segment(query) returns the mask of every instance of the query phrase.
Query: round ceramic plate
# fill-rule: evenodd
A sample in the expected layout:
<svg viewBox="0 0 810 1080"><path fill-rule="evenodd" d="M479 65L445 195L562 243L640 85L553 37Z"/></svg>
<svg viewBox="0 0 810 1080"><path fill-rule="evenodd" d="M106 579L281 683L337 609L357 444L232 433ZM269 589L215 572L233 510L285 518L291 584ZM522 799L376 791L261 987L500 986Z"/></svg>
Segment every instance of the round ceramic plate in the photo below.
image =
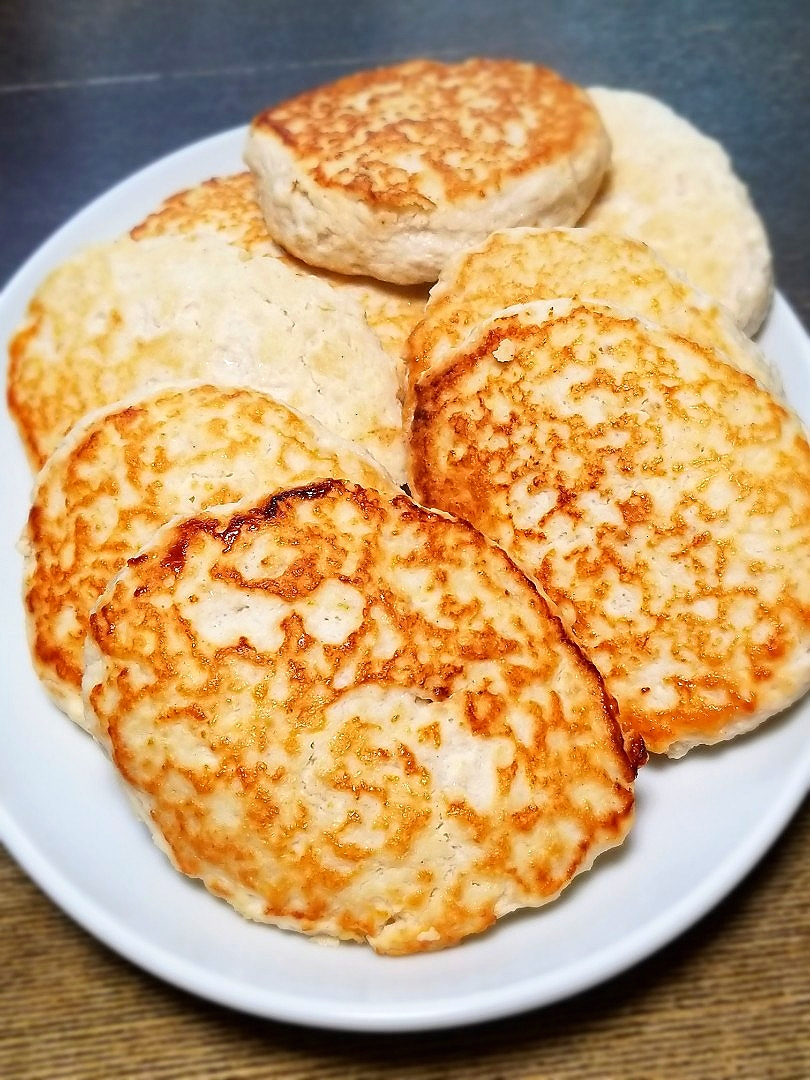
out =
<svg viewBox="0 0 810 1080"><path fill-rule="evenodd" d="M2 587L2 682L6 698L0 720L0 836L15 858L50 897L90 932L144 969L201 996L260 1016L327 1027L369 1031L428 1029L496 1018L559 1000L622 971L674 938L726 895L767 850L797 808L810 786L810 701L806 700L753 734L712 750L695 751L679 762L652 762L639 776L637 822L626 845L604 857L549 907L508 917L489 932L443 952L403 958L381 958L362 945L329 947L299 935L249 923L172 868L131 812L126 797L101 749L48 703L30 667L19 595L21 566L14 547L26 516L31 479L9 417L0 419L4 501L0 540ZM237 171L245 132L241 128L200 142L159 162L120 184L70 221L29 260L0 296L0 329L7 340L34 290L49 269L86 243L116 237L152 210L167 195L213 175ZM778 295L762 343L782 371L788 397L809 422L810 342L785 301Z"/></svg>

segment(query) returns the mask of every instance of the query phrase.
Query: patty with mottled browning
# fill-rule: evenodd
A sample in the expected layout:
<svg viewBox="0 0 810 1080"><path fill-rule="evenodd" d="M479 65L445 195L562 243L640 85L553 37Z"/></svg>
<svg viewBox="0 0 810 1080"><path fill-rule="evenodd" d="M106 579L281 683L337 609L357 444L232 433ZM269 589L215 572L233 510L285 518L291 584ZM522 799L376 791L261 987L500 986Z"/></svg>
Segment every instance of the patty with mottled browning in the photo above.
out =
<svg viewBox="0 0 810 1080"><path fill-rule="evenodd" d="M305 278L271 255L245 252L219 235L162 235L135 241L128 237L83 250L54 270L38 289L10 345L8 401L33 467L39 468L71 426L86 413L157 385L192 380L252 386L315 418L339 436L362 445L401 481L405 460L398 367L381 346L355 302L312 275Z"/></svg>
<svg viewBox="0 0 810 1080"><path fill-rule="evenodd" d="M467 524L420 507L403 494L393 496L335 479L277 493L229 512L178 519L164 527L112 582L92 613L83 693L116 764L155 840L182 872L195 877L249 918L304 932L369 942L380 953L399 954L442 948L485 929L511 910L551 901L599 852L622 842L632 821L634 772L644 755L640 742L625 744L610 700L594 667L584 659L536 589L501 550Z"/></svg>
<svg viewBox="0 0 810 1080"><path fill-rule="evenodd" d="M288 258L284 250L275 243L268 233L257 197L255 181L250 172L243 171L239 173L213 177L194 186L177 192L165 198L157 208L131 229L129 234L135 241L157 236L180 235L195 237L209 235L225 238L249 253L267 254L283 259Z"/></svg>
<svg viewBox="0 0 810 1080"><path fill-rule="evenodd" d="M259 114L252 122L244 157L257 179L260 200L269 231L280 244L308 263L351 274L364 274L402 284L435 281L447 259L459 249L480 241L495 229L519 225L574 224L593 198L609 161L610 145L598 114L585 92L547 68L511 60L471 59L455 65L416 59L396 66L360 72L281 103Z"/></svg>
<svg viewBox="0 0 810 1080"><path fill-rule="evenodd" d="M396 485L368 455L333 436L316 422L255 390L200 384L165 388L90 415L72 429L37 476L28 520L19 545L24 555L24 597L34 669L58 706L80 725L87 726L81 699L82 654L90 610L112 577L161 525L177 515L241 500L252 492L304 483L324 477L343 477L371 486L395 489Z"/></svg>
<svg viewBox="0 0 810 1080"><path fill-rule="evenodd" d="M677 756L696 743L713 743L750 729L795 701L810 685L810 448L801 422L750 377L722 362L714 352L612 309L570 302L524 305L491 320L451 356L445 368L417 383L411 430L411 485L417 499L467 518L506 549L542 589L604 677L626 729L642 735L650 750Z"/></svg>
<svg viewBox="0 0 810 1080"><path fill-rule="evenodd" d="M131 230L131 237L137 240L155 236L170 235L202 236L213 234L226 239L248 252L272 255L283 260L292 269L303 276L314 274L323 278L333 287L354 297L360 305L369 325L379 338L386 352L396 360L398 368L402 368L407 337L423 313L428 293L425 286L399 286L365 277L349 277L307 265L289 254L270 238L258 201L255 179L248 172L209 179L196 186L170 196L147 218Z"/></svg>
<svg viewBox="0 0 810 1080"><path fill-rule="evenodd" d="M690 285L675 269L660 259L647 245L631 238L592 229L539 229L521 228L495 232L481 244L457 255L445 268L433 289L424 316L411 334L408 344L409 379L412 383L426 371L438 368L444 359L482 321L511 306L538 300L565 298L594 300L621 308L693 340L718 350L724 359L757 378L766 388L781 394L781 385L777 372L758 347L743 334L725 308Z"/></svg>

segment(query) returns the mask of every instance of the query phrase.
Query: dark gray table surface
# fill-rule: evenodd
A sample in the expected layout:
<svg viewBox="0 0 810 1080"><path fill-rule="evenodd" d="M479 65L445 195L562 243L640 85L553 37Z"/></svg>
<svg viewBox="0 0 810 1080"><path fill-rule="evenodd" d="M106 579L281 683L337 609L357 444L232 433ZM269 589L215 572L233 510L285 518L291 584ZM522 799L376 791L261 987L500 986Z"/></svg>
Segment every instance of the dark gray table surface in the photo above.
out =
<svg viewBox="0 0 810 1080"><path fill-rule="evenodd" d="M173 0L2 0L0 7L0 282L66 218L117 180L166 153L202 137L245 122L263 106L312 85L363 67L420 55L456 60L471 55L508 55L545 63L578 83L633 87L659 96L726 146L764 218L772 240L779 286L810 323L810 218L807 199L810 168L810 10L805 0L693 0L677 3L571 1L551 4L521 0L412 0L402 4L357 0L268 0Z"/></svg>
<svg viewBox="0 0 810 1080"><path fill-rule="evenodd" d="M541 3L530 0L414 0L403 4L366 0L0 0L0 285L65 220L115 182L165 154L210 134L241 124L273 101L357 69L425 55L452 61L472 55L512 56L547 64L579 84L636 88L659 96L725 145L765 220L773 245L777 282L806 325L810 325L810 5L807 0L685 0L681 3L593 0ZM4 1078L113 1076L159 1077L402 1077L620 1078L799 1080L810 1075L810 1043L800 1024L808 1006L807 922L801 923L808 834L806 809L749 881L698 927L640 969L571 1003L470 1036L458 1034L447 1050L438 1038L396 1042L399 1068L391 1068L390 1045L294 1033L238 1018L154 983L75 930L5 860L0 904L30 935L0 930L20 988L0 982L0 1066ZM138 1024L141 1066L110 1056L126 1025ZM769 933L767 950L753 935L793 885L794 894ZM662 1072L650 1065L648 1035L662 1048ZM68 983L67 969L84 969L87 983ZM18 997L28 1012L11 1011Z"/></svg>

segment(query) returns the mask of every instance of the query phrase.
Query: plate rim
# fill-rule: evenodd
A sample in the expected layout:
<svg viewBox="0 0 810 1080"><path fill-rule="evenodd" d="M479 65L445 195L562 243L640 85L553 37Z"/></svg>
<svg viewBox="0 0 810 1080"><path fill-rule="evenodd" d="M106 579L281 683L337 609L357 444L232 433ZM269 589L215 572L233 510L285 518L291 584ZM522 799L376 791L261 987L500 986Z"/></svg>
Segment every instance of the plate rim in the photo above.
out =
<svg viewBox="0 0 810 1080"><path fill-rule="evenodd" d="M794 783L783 787L781 798L771 805L771 813L690 893L673 908L666 909L629 938L622 938L597 953L596 971L591 957L559 971L554 979L542 976L512 985L509 995L500 990L497 1007L489 999L493 992L481 991L460 999L448 999L448 1008L413 1006L407 1011L370 1013L341 1004L342 1009L313 1014L312 1007L289 1003L298 1001L264 989L260 1003L235 980L221 976L211 977L207 970L181 959L140 937L73 884L37 848L0 802L0 839L19 866L53 903L91 936L147 973L191 994L256 1017L307 1026L360 1033L398 1033L437 1030L498 1020L561 1002L600 985L646 961L698 923L739 886L780 837L807 798L808 778L798 766ZM530 992L534 982L546 983L544 993Z"/></svg>

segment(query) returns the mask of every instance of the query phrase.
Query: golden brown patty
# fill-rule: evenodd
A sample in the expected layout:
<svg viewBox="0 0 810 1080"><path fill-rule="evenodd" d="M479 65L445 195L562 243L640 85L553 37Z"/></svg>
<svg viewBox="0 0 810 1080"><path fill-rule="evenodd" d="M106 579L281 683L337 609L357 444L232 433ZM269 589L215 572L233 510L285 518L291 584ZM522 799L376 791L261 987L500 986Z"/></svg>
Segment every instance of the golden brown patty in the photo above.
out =
<svg viewBox="0 0 810 1080"><path fill-rule="evenodd" d="M473 59L455 65L423 60L357 73L272 107L254 118L244 156L258 181L259 196L270 233L281 244L306 262L346 273L366 274L401 283L435 281L447 257L498 228L527 224L573 224L592 199L609 160L609 143L598 114L585 93L549 69L509 60Z"/></svg>
<svg viewBox="0 0 810 1080"><path fill-rule="evenodd" d="M276 493L257 504L170 522L114 579L92 614L84 690L117 765L157 841L182 872L199 878L246 916L291 929L368 942L381 953L405 953L444 947L483 929L514 908L548 902L603 849L620 843L632 820L634 770L644 751L635 743L628 754L600 677L566 636L535 588L502 551L466 524L424 509L407 499L333 480Z"/></svg>
<svg viewBox="0 0 810 1080"><path fill-rule="evenodd" d="M640 733L651 750L677 755L695 743L713 743L753 727L803 694L810 682L810 449L800 422L749 377L721 362L711 350L605 308L555 301L551 317L548 305L526 305L491 321L453 355L446 368L416 385L411 448L412 489L421 501L464 516L505 547L542 588L603 675L627 729Z"/></svg>
<svg viewBox="0 0 810 1080"><path fill-rule="evenodd" d="M427 300L428 290L423 286L400 286L368 278L349 277L309 266L289 254L270 238L258 201L255 180L249 172L211 179L170 197L153 213L131 231L133 239L176 234L192 236L217 235L252 253L269 254L281 259L292 269L303 276L315 274L323 278L336 289L347 292L359 302L369 325L379 338L386 352L402 364L407 337L421 316Z"/></svg>
<svg viewBox="0 0 810 1080"><path fill-rule="evenodd" d="M257 198L254 179L249 171L220 177L215 177L166 198L160 206L129 232L135 241L157 236L176 235L196 236L213 235L226 239L248 252L271 255L283 259L287 258L285 252L272 239L267 231Z"/></svg>
<svg viewBox="0 0 810 1080"><path fill-rule="evenodd" d="M407 346L410 381L440 366L444 358L480 322L513 305L538 300L565 298L592 300L620 308L719 351L724 359L757 378L767 388L781 393L780 379L759 348L741 332L729 313L716 302L698 291L643 243L627 237L585 228L534 229L522 228L493 233L482 244L461 253L448 264L431 292L425 315L412 333Z"/></svg>
<svg viewBox="0 0 810 1080"><path fill-rule="evenodd" d="M37 673L56 702L73 720L86 727L81 699L82 653L90 610L116 571L171 517L238 500L269 487L302 483L323 477L344 477L374 486L396 487L371 458L326 432L321 426L258 391L205 385L166 388L93 415L72 429L38 474L27 524L20 546L25 555L24 592L32 656Z"/></svg>

